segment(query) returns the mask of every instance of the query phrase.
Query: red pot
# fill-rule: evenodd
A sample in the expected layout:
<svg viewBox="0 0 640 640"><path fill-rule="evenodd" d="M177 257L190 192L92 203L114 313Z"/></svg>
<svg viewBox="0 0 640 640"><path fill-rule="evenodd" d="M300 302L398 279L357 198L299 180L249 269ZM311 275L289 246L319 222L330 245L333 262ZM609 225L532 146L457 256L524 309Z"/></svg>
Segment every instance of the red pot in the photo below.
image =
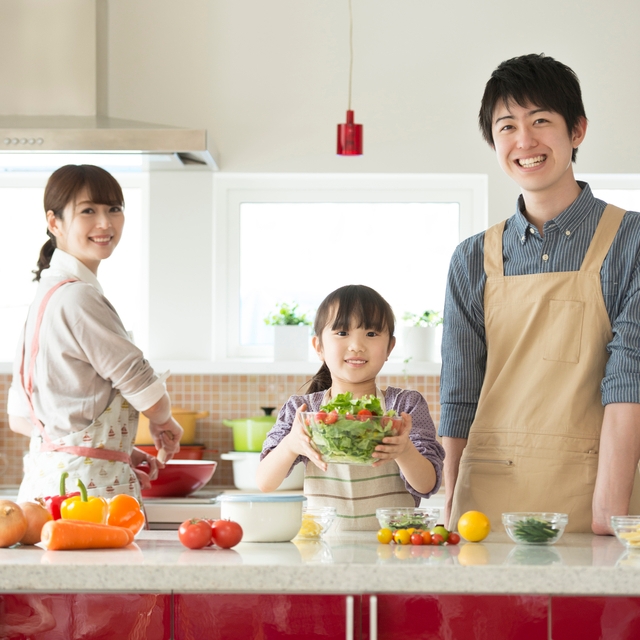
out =
<svg viewBox="0 0 640 640"><path fill-rule="evenodd" d="M151 488L142 491L142 497L182 497L191 494L204 486L212 477L217 465L217 461L189 460L178 460L172 459L167 462L165 467L159 470L158 477L151 482ZM139 467L143 471L148 471L148 465L144 464Z"/></svg>

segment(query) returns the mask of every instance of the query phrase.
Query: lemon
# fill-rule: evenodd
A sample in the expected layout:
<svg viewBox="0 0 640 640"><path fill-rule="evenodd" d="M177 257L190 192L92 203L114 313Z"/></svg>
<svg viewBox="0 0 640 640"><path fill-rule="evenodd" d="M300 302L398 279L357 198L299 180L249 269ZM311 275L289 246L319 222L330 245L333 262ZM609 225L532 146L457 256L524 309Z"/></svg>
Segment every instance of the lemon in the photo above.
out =
<svg viewBox="0 0 640 640"><path fill-rule="evenodd" d="M461 536L470 542L478 542L485 539L491 530L490 522L488 518L484 513L477 511L468 511L459 518L457 526L457 530Z"/></svg>

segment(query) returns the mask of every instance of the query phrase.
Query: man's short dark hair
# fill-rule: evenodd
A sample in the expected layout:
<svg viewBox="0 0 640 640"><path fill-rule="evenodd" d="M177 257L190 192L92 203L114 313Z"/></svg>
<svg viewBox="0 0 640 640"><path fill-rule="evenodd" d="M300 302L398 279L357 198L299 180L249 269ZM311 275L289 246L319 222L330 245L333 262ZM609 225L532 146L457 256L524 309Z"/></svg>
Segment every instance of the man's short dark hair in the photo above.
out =
<svg viewBox="0 0 640 640"><path fill-rule="evenodd" d="M522 107L531 105L558 113L564 117L570 137L578 123L580 117L586 117L578 77L572 69L549 56L542 54L530 54L503 61L492 74L486 85L479 114L479 125L485 140L493 147L492 121L495 108L500 103L508 104L514 102ZM572 162L576 159L577 149L573 149Z"/></svg>

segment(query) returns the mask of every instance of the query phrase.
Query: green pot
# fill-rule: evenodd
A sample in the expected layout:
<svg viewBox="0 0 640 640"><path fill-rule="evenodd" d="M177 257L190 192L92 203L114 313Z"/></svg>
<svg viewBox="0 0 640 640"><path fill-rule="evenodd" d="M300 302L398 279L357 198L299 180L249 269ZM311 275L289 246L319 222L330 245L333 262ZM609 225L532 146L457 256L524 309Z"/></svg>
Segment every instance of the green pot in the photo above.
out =
<svg viewBox="0 0 640 640"><path fill-rule="evenodd" d="M234 451L249 452L260 452L267 434L276 422L276 416L258 416L253 418L225 420L222 421L225 426L232 428L233 432L233 439Z"/></svg>

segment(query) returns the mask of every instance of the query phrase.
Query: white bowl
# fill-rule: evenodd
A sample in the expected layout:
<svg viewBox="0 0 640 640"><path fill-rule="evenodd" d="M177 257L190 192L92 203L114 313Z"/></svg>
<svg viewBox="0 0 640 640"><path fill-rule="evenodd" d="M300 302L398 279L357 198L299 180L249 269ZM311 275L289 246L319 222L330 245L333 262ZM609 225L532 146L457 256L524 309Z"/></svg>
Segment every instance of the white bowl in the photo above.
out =
<svg viewBox="0 0 640 640"><path fill-rule="evenodd" d="M256 480L256 475L261 453L230 451L232 452L220 454L221 460L231 461L233 466L233 481L236 488L249 491L259 491ZM303 488L304 476L304 464L297 464L293 469L289 476L285 478L277 490L284 491L300 490Z"/></svg>
<svg viewBox="0 0 640 640"><path fill-rule="evenodd" d="M307 500L303 495L249 494L221 494L217 500L221 505L221 518L235 521L242 527L243 533L242 542L287 542L292 540L301 528L303 503Z"/></svg>

